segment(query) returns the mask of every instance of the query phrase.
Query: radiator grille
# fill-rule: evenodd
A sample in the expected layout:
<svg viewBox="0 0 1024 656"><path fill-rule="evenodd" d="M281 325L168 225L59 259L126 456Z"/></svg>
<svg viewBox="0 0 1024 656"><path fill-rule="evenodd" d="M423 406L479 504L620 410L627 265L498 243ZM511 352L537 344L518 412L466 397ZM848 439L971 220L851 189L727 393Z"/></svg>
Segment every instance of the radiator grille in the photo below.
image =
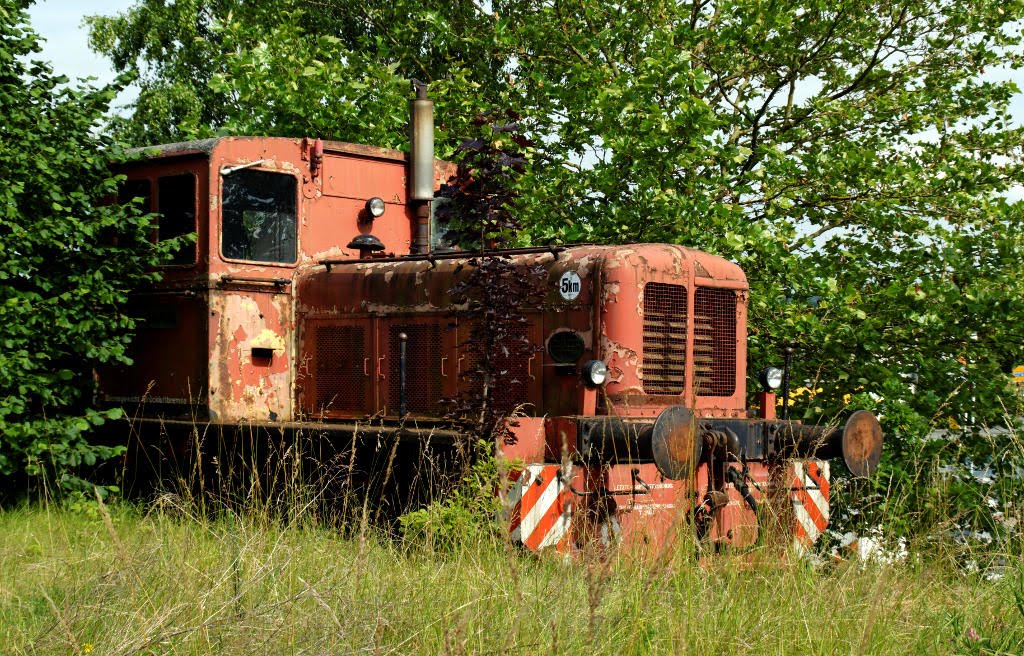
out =
<svg viewBox="0 0 1024 656"><path fill-rule="evenodd" d="M677 395L683 393L685 382L687 314L687 291L684 286L664 283L647 283L644 288L643 367L643 388L646 393L658 395Z"/></svg>
<svg viewBox="0 0 1024 656"><path fill-rule="evenodd" d="M315 411L320 412L337 412L366 411L366 378L363 371L366 354L364 328L359 326L322 325L315 328Z"/></svg>
<svg viewBox="0 0 1024 656"><path fill-rule="evenodd" d="M694 301L694 383L697 396L730 396L735 392L736 374L736 295L734 290L727 289L697 288Z"/></svg>
<svg viewBox="0 0 1024 656"><path fill-rule="evenodd" d="M405 332L408 338L406 356L406 397L407 411L411 413L438 415L440 411L439 403L442 397L441 359L444 354L442 339L441 326L437 324L420 324L404 326L391 326L389 330L389 343L388 414L397 414L399 405L400 367L400 345L399 334Z"/></svg>

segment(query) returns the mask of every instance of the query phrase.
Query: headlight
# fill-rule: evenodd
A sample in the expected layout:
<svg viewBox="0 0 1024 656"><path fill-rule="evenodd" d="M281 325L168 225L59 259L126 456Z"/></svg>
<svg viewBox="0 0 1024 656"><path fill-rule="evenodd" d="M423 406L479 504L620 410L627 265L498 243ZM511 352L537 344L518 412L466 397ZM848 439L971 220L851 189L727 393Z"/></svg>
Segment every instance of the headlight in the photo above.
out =
<svg viewBox="0 0 1024 656"><path fill-rule="evenodd" d="M385 203L380 197L371 197L366 204L366 209L370 216L374 218L378 218L384 214L386 208Z"/></svg>
<svg viewBox="0 0 1024 656"><path fill-rule="evenodd" d="M783 371L776 367L767 367L760 372L759 377L759 381L764 390L775 390L781 388L783 376Z"/></svg>
<svg viewBox="0 0 1024 656"><path fill-rule="evenodd" d="M608 371L605 363L599 360L591 360L584 365L582 372L583 383L591 387L598 387L606 382L608 375Z"/></svg>

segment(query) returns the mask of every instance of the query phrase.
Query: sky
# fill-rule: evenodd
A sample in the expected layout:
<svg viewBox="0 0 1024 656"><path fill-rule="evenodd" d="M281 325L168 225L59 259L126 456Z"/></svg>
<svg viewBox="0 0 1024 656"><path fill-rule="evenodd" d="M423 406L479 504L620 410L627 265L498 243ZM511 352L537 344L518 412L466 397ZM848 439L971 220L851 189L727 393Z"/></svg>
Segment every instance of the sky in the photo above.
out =
<svg viewBox="0 0 1024 656"><path fill-rule="evenodd" d="M87 44L87 31L82 24L84 15L121 13L134 4L135 0L39 0L29 10L33 27L45 39L42 56L53 64L54 70L71 78L96 77L101 83L112 81L114 74L107 60L91 52ZM988 76L994 80L1015 80L1019 88L1024 89L1024 71L1013 71L1006 69L989 70ZM1011 111L1018 125L1024 124L1024 92L1017 94L1011 104ZM116 104L124 104L130 101L134 91L130 88Z"/></svg>
<svg viewBox="0 0 1024 656"><path fill-rule="evenodd" d="M51 61L56 72L72 78L96 77L103 83L112 81L114 74L107 60L89 50L87 43L87 31L82 22L84 15L121 13L133 4L135 0L41 0L29 9L32 26L45 40L42 58Z"/></svg>

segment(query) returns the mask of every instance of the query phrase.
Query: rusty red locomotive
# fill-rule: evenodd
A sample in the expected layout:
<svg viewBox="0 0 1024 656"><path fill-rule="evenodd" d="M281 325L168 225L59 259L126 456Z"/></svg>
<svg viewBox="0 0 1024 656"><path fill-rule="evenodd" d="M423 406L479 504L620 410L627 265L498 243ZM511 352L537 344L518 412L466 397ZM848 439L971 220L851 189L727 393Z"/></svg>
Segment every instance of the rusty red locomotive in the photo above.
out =
<svg viewBox="0 0 1024 656"><path fill-rule="evenodd" d="M440 437L457 441L460 431L445 422L444 401L465 390L470 325L450 293L471 254L431 250L431 197L452 167L431 157L429 136L414 143L414 155L372 147L305 139L229 137L154 147L124 166L124 198L138 198L160 216L159 239L195 232L198 240L177 251L159 286L137 296L143 323L135 342L135 366L101 373L101 396L107 403L135 405L140 427L255 426L286 432L314 428L320 436L388 433L413 446ZM512 444L501 443L501 454L517 468L505 499L511 538L531 549L571 551L596 542L616 542L637 549L661 548L682 525L715 545L745 546L757 542L769 508L798 547L812 543L828 524L829 458L841 454L855 474L869 474L878 463L882 438L877 420L867 412L854 413L842 429L823 429L775 419L774 395L764 390L757 413L747 409L746 340L747 283L741 268L718 257L672 244L524 248L499 255L541 272L542 302L525 313L520 335L536 347L528 356L506 363L510 382L493 393L494 405L517 413Z"/></svg>

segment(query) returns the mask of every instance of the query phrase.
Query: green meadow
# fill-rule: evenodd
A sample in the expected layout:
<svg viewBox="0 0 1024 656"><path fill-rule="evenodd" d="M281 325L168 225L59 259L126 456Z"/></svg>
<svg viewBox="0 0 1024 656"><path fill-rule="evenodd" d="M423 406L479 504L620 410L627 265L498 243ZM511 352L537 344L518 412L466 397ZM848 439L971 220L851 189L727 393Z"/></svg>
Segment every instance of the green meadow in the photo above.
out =
<svg viewBox="0 0 1024 656"><path fill-rule="evenodd" d="M439 549L394 540L369 529L342 531L310 516L284 521L259 513L198 514L171 494L146 505L102 504L77 510L36 504L0 512L0 654L551 654L1019 654L1024 652L1024 557L1005 553L999 573L970 571L932 551L887 564L836 557L813 566L805 561L754 563L748 554L697 558L692 543L654 560L637 562L624 557L533 555L490 537Z"/></svg>

